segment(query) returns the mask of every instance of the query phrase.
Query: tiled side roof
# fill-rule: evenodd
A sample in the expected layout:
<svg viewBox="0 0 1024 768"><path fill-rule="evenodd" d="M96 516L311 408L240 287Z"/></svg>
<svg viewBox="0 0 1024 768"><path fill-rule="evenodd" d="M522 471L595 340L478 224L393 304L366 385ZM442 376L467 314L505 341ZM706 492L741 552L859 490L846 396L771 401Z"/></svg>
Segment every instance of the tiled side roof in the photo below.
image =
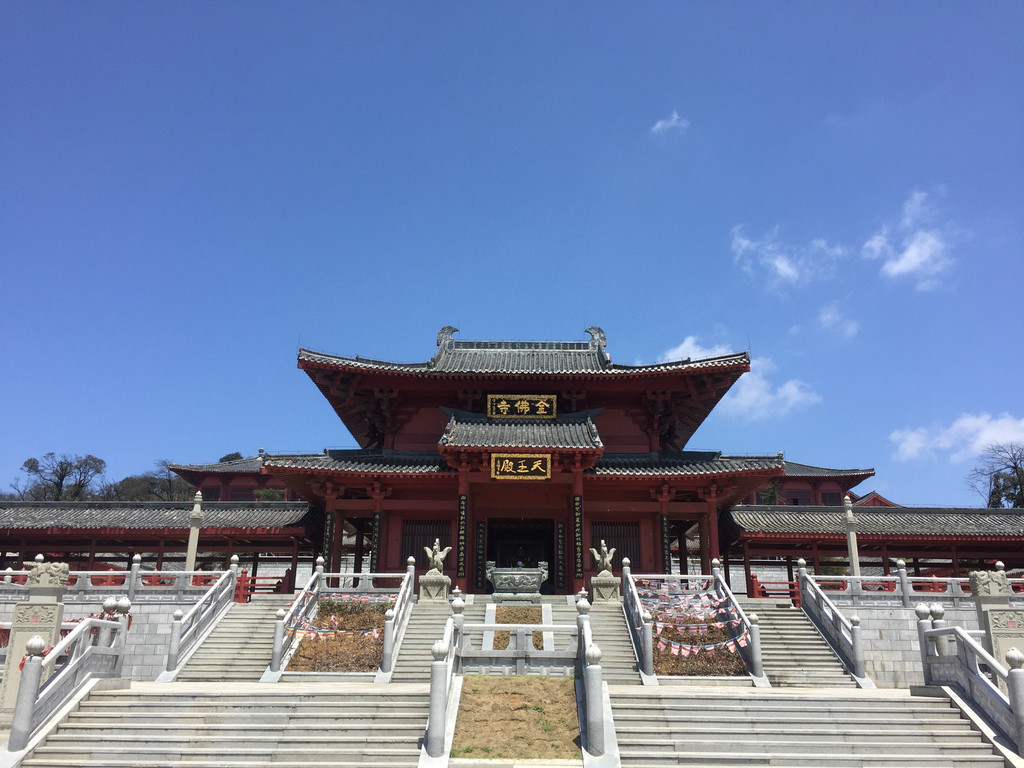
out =
<svg viewBox="0 0 1024 768"><path fill-rule="evenodd" d="M958 509L891 507L863 507L856 509L857 532L864 535L877 534L908 536L941 536L950 537L973 536L1024 536L1024 511L975 508ZM834 534L845 535L845 512L843 506L784 506L752 505L735 507L729 513L735 525L746 532L761 532L775 534Z"/></svg>
<svg viewBox="0 0 1024 768"><path fill-rule="evenodd" d="M606 454L597 460L595 467L588 472L598 475L693 475L737 473L755 470L780 469L784 463L781 455L753 457L724 456L717 452L683 451L661 451L656 453L638 454Z"/></svg>
<svg viewBox="0 0 1024 768"><path fill-rule="evenodd" d="M557 420L488 420L472 414L444 409L451 417L438 443L442 446L460 447L499 448L539 448L600 450L604 447L589 413L560 416Z"/></svg>
<svg viewBox="0 0 1024 768"><path fill-rule="evenodd" d="M265 467L272 472L275 468L292 469L324 470L363 473L436 474L452 471L441 456L435 451L399 451L384 449L353 449L349 450L329 450L322 454L313 454L282 456L266 456Z"/></svg>
<svg viewBox="0 0 1024 768"><path fill-rule="evenodd" d="M0 502L0 529L35 529L58 528L93 529L102 528L139 529L189 529L188 517L193 507L193 502ZM203 502L202 507L204 515L202 528L275 529L306 526L310 514L308 502Z"/></svg>
<svg viewBox="0 0 1024 768"><path fill-rule="evenodd" d="M451 338L456 329L446 328L439 334L437 351L430 361L419 363L400 363L363 358L352 358L328 355L304 349L299 350L299 366L304 362L336 368L368 369L420 374L586 375L610 376L709 369L750 364L747 352L698 360L689 359L646 365L615 365L605 351L604 334L597 328L587 329L593 338L587 342L460 341Z"/></svg>
<svg viewBox="0 0 1024 768"><path fill-rule="evenodd" d="M263 455L250 457L232 461L195 465L187 465L171 464L169 468L175 471L179 470L209 473L258 473L263 463Z"/></svg>
<svg viewBox="0 0 1024 768"><path fill-rule="evenodd" d="M785 461L785 473L787 477L800 477L821 478L840 477L859 476L866 478L875 475L874 469L836 469L803 464L790 461Z"/></svg>

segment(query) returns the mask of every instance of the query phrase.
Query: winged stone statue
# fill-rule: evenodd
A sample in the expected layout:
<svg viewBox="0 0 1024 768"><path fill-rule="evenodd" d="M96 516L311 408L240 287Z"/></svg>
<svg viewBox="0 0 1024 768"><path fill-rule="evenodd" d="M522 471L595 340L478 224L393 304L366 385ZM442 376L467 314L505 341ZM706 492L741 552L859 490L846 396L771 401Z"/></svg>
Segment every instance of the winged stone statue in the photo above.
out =
<svg viewBox="0 0 1024 768"><path fill-rule="evenodd" d="M611 573L612 565L612 560L616 551L615 547L609 550L606 545L605 540L601 540L600 545L600 552L592 547L590 550L596 562L597 569L599 573L607 572Z"/></svg>
<svg viewBox="0 0 1024 768"><path fill-rule="evenodd" d="M432 548L424 547L424 550L427 556L431 571L442 572L444 567L444 561L446 557L451 550L451 545L442 550L440 549L439 540L436 538Z"/></svg>

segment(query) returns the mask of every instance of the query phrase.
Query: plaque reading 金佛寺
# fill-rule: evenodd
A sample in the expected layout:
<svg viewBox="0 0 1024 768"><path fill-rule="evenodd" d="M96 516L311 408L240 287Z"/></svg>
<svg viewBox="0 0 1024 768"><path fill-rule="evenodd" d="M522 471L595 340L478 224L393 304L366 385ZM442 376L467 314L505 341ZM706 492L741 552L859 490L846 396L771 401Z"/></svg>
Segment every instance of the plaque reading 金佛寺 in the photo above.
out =
<svg viewBox="0 0 1024 768"><path fill-rule="evenodd" d="M553 419L557 414L557 396L552 394L548 395L528 394L519 395L500 394L487 396L487 416L493 418Z"/></svg>
<svg viewBox="0 0 1024 768"><path fill-rule="evenodd" d="M551 454L491 454L491 478L498 479L545 480L551 478Z"/></svg>

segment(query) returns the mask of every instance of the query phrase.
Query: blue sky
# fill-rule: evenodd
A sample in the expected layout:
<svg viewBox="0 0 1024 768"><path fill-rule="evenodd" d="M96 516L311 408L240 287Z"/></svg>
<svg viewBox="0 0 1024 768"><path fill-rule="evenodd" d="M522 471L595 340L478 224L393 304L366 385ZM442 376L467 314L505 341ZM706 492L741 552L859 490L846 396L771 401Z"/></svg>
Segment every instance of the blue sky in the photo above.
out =
<svg viewBox="0 0 1024 768"><path fill-rule="evenodd" d="M691 440L690 446L740 454L784 452L793 461L839 467L875 467L877 476L859 487L910 505L977 505L963 478L986 442L1024 440L1021 309L1024 190L1024 6L1018 3L347 3L59 3L6 1L0 13L0 486L17 478L22 461L49 451L94 454L107 460L109 480L149 470L156 459L204 463L232 451L315 451L354 444L314 385L295 366L297 347L407 361L429 359L440 326L457 325L462 339L585 339L590 324L605 328L611 358L624 364L749 348L754 367Z"/></svg>

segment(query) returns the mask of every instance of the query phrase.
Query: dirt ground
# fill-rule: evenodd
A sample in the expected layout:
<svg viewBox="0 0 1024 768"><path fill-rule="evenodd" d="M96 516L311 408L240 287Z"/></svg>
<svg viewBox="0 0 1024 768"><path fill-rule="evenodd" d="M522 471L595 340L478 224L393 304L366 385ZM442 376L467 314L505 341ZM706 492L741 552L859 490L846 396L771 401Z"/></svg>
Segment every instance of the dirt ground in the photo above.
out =
<svg viewBox="0 0 1024 768"><path fill-rule="evenodd" d="M579 759L581 755L574 683L573 679L554 679L530 676L465 676L451 756L460 758Z"/></svg>
<svg viewBox="0 0 1024 768"><path fill-rule="evenodd" d="M374 629L380 629L377 638L370 634L342 635L327 639L306 637L300 643L288 666L288 671L311 672L369 672L377 669L382 661L383 631L386 610L391 604L367 604L325 601L320 604L314 626L320 629L333 630L338 633Z"/></svg>
<svg viewBox="0 0 1024 768"><path fill-rule="evenodd" d="M684 676L743 676L747 674L742 658L737 654L731 653L724 648L717 649L713 656L702 650L685 658L680 655L672 655L669 647L662 650L657 649L658 637L655 637L654 660L655 673L659 675ZM669 641L679 642L687 645L706 644L716 644L727 640L729 636L724 629L710 628L707 632L694 636L682 633L670 626L666 626L663 631L661 637Z"/></svg>
<svg viewBox="0 0 1024 768"><path fill-rule="evenodd" d="M495 623L504 624L542 624L542 608L537 606L496 605ZM508 648L510 633L503 631L496 631L494 635L493 647L497 650L503 650ZM533 632L533 645L536 650L543 650L543 633Z"/></svg>

